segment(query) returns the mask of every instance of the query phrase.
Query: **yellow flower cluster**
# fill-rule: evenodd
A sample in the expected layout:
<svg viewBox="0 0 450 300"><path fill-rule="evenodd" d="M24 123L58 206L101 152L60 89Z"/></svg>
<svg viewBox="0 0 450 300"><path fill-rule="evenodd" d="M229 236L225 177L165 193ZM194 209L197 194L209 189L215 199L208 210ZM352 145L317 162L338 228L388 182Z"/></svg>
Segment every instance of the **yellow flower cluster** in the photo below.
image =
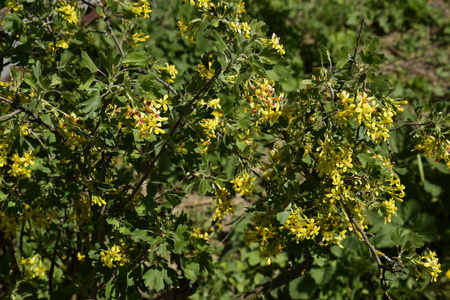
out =
<svg viewBox="0 0 450 300"><path fill-rule="evenodd" d="M397 208L395 204L395 201L392 197L391 199L384 201L382 204L383 207L386 212L385 217L385 223L386 225L386 221L391 222L392 215L396 215Z"/></svg>
<svg viewBox="0 0 450 300"><path fill-rule="evenodd" d="M185 37L191 44L195 44L196 42L194 39L195 36L198 30L198 27L188 21L187 23L183 17L180 21L178 21L177 25L180 31L180 35Z"/></svg>
<svg viewBox="0 0 450 300"><path fill-rule="evenodd" d="M76 24L78 23L78 19L75 7L70 5L65 5L55 11L64 19L70 23Z"/></svg>
<svg viewBox="0 0 450 300"><path fill-rule="evenodd" d="M145 34L142 32L138 32L134 34L133 34L130 42L130 46L134 48L140 45L139 44L139 43L144 42L151 36Z"/></svg>
<svg viewBox="0 0 450 300"><path fill-rule="evenodd" d="M10 216L2 211L0 211L0 231L2 232L8 237L15 235L17 227L17 222L16 217L12 216Z"/></svg>
<svg viewBox="0 0 450 300"><path fill-rule="evenodd" d="M178 73L177 69L176 69L175 65L171 65L166 62L166 64L165 62L166 67L157 67L161 70L164 70L168 75L168 76L164 74L163 79L165 81L169 83L173 83L175 78Z"/></svg>
<svg viewBox="0 0 450 300"><path fill-rule="evenodd" d="M119 266L123 266L128 260L128 259L127 255L122 252L124 251L122 247L118 245L114 245L108 250L101 250L100 257L101 260L103 265L108 267L110 268L114 268Z"/></svg>
<svg viewBox="0 0 450 300"><path fill-rule="evenodd" d="M184 0L184 2L188 2L193 6L200 8L205 8L214 7L214 4L209 0Z"/></svg>
<svg viewBox="0 0 450 300"><path fill-rule="evenodd" d="M7 150L9 145L5 143L0 143L0 167L7 165Z"/></svg>
<svg viewBox="0 0 450 300"><path fill-rule="evenodd" d="M75 129L80 128L85 129L84 121L82 117L78 117L73 112L69 115L65 114L63 118L58 118L59 127L58 130L61 135L65 138L65 145L69 147L73 150L79 148L86 143L87 139L84 137L75 133Z"/></svg>
<svg viewBox="0 0 450 300"><path fill-rule="evenodd" d="M131 13L136 17L149 18L149 15L152 11L150 5L147 0L141 0L136 3L133 3L133 5L131 8Z"/></svg>
<svg viewBox="0 0 450 300"><path fill-rule="evenodd" d="M352 168L353 166L352 160L353 150L349 145L346 145L339 142L332 142L328 136L325 136L324 141L319 139L318 142L320 146L316 149L315 157L318 162L316 168L319 173L319 176L326 176L332 179L332 184L337 186L342 184L341 173L347 172L348 168Z"/></svg>
<svg viewBox="0 0 450 300"><path fill-rule="evenodd" d="M26 204L23 212L19 219L19 223L22 224L26 221L30 221L32 226L38 228L44 229L48 229L52 223L54 218L56 215L56 211L47 212L49 210L45 210L38 206L33 209L32 209L30 205Z"/></svg>
<svg viewBox="0 0 450 300"><path fill-rule="evenodd" d="M22 266L23 270L23 275L25 280L29 280L38 277L45 277L45 272L48 270L42 265L42 261L39 256L40 255L36 255L31 258L26 258L22 257L20 264Z"/></svg>
<svg viewBox="0 0 450 300"><path fill-rule="evenodd" d="M282 230L288 230L290 235L294 235L297 243L306 239L314 239L319 233L320 228L315 222L314 218L309 218L300 212L300 210L295 210L291 209L291 213L284 225L279 228Z"/></svg>
<svg viewBox="0 0 450 300"><path fill-rule="evenodd" d="M203 239L207 241L208 243L208 234L207 232L203 233L201 233L201 228L197 227L195 228L194 228L192 233L191 233L190 237L196 239Z"/></svg>
<svg viewBox="0 0 450 300"><path fill-rule="evenodd" d="M210 59L208 63L208 68L207 68L202 64L198 64L197 68L194 70L197 71L199 73L202 78L211 79L215 76L215 71L213 67L213 62L212 57L213 59L212 53L209 57Z"/></svg>
<svg viewBox="0 0 450 300"><path fill-rule="evenodd" d="M232 29L233 30L237 33L240 34L244 33L243 34L246 39L250 38L251 26L246 22L242 22L242 23L237 20L234 22L230 22L229 24Z"/></svg>
<svg viewBox="0 0 450 300"><path fill-rule="evenodd" d="M91 201L92 205L97 205L101 207L101 206L106 205L106 204L105 200L101 197L96 195L92 195L91 197Z"/></svg>
<svg viewBox="0 0 450 300"><path fill-rule="evenodd" d="M441 271L440 267L442 266L438 263L438 259L435 252L428 250L429 254L424 256L420 256L419 259L413 260L416 265L418 269L418 272L414 275L416 275L416 280L418 280L425 277L423 276L427 273L431 275L431 282L436 282L438 274L442 272Z"/></svg>
<svg viewBox="0 0 450 300"><path fill-rule="evenodd" d="M215 203L215 208L214 221L217 220L220 227L223 216L234 213L236 207L235 207L229 193L225 188L218 185L217 184L214 197Z"/></svg>
<svg viewBox="0 0 450 300"><path fill-rule="evenodd" d="M252 114L259 117L258 122L262 123L263 122L274 123L278 122L278 118L280 117L282 113L281 108L284 97L283 93L277 96L274 86L274 82L264 79L256 82L256 86L251 83L247 82L244 85L244 89L245 100L249 103Z"/></svg>
<svg viewBox="0 0 450 300"><path fill-rule="evenodd" d="M271 223L274 221L271 217L270 211L262 213L257 211L252 219L254 225L251 230L246 229L244 233L244 239L247 243L254 242L259 243L259 250L260 256L265 258L268 265L270 265L271 261L271 256L278 256L286 246L286 240L283 235L278 231L279 227Z"/></svg>
<svg viewBox="0 0 450 300"><path fill-rule="evenodd" d="M165 95L163 98L155 100L147 100L144 102L145 106L140 110L133 108L128 105L127 106L126 118L131 118L135 120L135 128L139 131L137 134L140 138L147 137L151 137L152 132L156 135L160 134L164 134L165 132L162 128L162 122L168 121L168 117L161 117L159 108L162 108L164 112L168 110L171 103L168 99L168 95Z"/></svg>
<svg viewBox="0 0 450 300"><path fill-rule="evenodd" d="M91 206L95 205L92 201L92 199L89 199L87 195L83 194L84 195L81 195L79 199L74 200L73 211L68 214L69 216L69 220L70 220L80 226L91 219L92 215Z"/></svg>
<svg viewBox="0 0 450 300"><path fill-rule="evenodd" d="M221 118L222 120L223 115L221 111L220 98L216 98L206 102L202 99L199 100L197 104L200 107L206 106L207 108L211 108L214 110L210 113L214 118L206 118L199 121L199 124L203 130L204 134L206 135L206 139L200 139L198 146L201 150L202 154L207 152L208 147L211 143L212 139L216 138L216 131L220 124Z"/></svg>
<svg viewBox="0 0 450 300"><path fill-rule="evenodd" d="M253 182L256 178L254 177L251 178L248 173L245 173L241 176L239 176L229 182L233 183L233 188L236 192L241 194L243 196L249 196L253 194L255 192L254 187L255 186Z"/></svg>
<svg viewBox="0 0 450 300"><path fill-rule="evenodd" d="M66 39L61 39L56 41L56 46L57 48L68 49L69 47L69 41ZM48 52L53 52L55 49L55 45L53 41L52 40L49 44Z"/></svg>
<svg viewBox="0 0 450 300"><path fill-rule="evenodd" d="M5 4L7 8L13 11L16 10L22 10L24 5L20 4L19 0L7 0Z"/></svg>
<svg viewBox="0 0 450 300"><path fill-rule="evenodd" d="M393 124L393 117L398 113L396 112L404 110L399 106L406 104L406 101L395 101L391 99L385 99L390 106L379 108L374 96L370 97L364 92L359 92L356 98L350 97L350 93L344 91L336 95L340 98L341 109L335 114L340 123L347 126L349 120L355 120L359 124L363 124L367 130L367 136L377 143L384 141L390 136L389 131Z"/></svg>
<svg viewBox="0 0 450 300"><path fill-rule="evenodd" d="M274 32L272 36L270 39L261 39L261 42L262 40L264 46L277 50L278 53L282 55L286 54L282 44L280 44L280 39Z"/></svg>
<svg viewBox="0 0 450 300"><path fill-rule="evenodd" d="M430 159L434 156L436 161L444 160L448 168L450 169L450 140L446 139L436 139L433 135L429 135L420 139L419 144L415 145L413 151L417 150L421 151L426 158Z"/></svg>
<svg viewBox="0 0 450 300"><path fill-rule="evenodd" d="M9 167L12 169L8 170L8 174L10 174L15 177L31 177L31 170L30 170L26 168L30 165L34 165L34 156L30 153L26 153L25 152L23 156L19 156L16 152L12 157L11 159L14 163Z"/></svg>

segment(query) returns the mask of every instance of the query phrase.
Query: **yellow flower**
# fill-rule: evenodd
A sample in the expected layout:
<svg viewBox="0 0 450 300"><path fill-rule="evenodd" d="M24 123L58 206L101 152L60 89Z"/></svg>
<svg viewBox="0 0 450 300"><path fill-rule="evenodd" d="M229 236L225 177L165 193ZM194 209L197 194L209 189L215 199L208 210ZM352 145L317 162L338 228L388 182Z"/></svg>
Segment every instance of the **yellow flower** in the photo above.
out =
<svg viewBox="0 0 450 300"><path fill-rule="evenodd" d="M151 36L145 34L141 32L139 32L132 35L132 41L130 43L132 47L136 47L138 46L140 42L144 42Z"/></svg>
<svg viewBox="0 0 450 300"><path fill-rule="evenodd" d="M438 263L438 260L435 252L428 250L429 254L424 256L420 256L420 258L413 261L415 262L419 270L418 271L415 275L416 275L416 280L417 280L423 277L425 273L429 273L431 276L431 282L436 282L438 274L441 273L440 267L442 266Z"/></svg>
<svg viewBox="0 0 450 300"><path fill-rule="evenodd" d="M276 50L282 55L285 54L285 51L282 44L280 44L280 40L274 32L272 36L270 39L261 39L261 40L265 46L269 47Z"/></svg>
<svg viewBox="0 0 450 300"><path fill-rule="evenodd" d="M244 173L242 176L238 176L233 180L229 181L234 184L233 187L234 190L244 196L248 196L253 194L254 192L254 185L253 181L256 179L255 177L251 178L250 177L248 173Z"/></svg>
<svg viewBox="0 0 450 300"><path fill-rule="evenodd" d="M177 69L176 69L175 65L171 65L166 62L166 64L165 62L166 67L158 67L159 69L164 70L167 72L169 76L168 76L164 74L163 79L164 80L169 83L173 83L175 78L178 73Z"/></svg>
<svg viewBox="0 0 450 300"><path fill-rule="evenodd" d="M114 245L108 250L101 250L100 257L101 260L103 265L108 267L109 268L113 268L119 266L123 266L128 260L127 256L121 252L123 252L123 251L122 247L118 245Z"/></svg>
<svg viewBox="0 0 450 300"><path fill-rule="evenodd" d="M170 108L167 106L172 104L172 103L169 99L168 101L168 96L167 94L163 96L163 98L156 100L156 102L155 107L158 108L162 107L164 112L168 110Z"/></svg>
<svg viewBox="0 0 450 300"><path fill-rule="evenodd" d="M142 0L137 3L133 4L134 5L131 9L131 11L135 16L145 18L149 18L149 15L152 11L150 6L147 0Z"/></svg>
<svg viewBox="0 0 450 300"><path fill-rule="evenodd" d="M101 206L106 205L106 203L102 198L102 197L94 195L91 196L91 201L92 205L96 205Z"/></svg>
<svg viewBox="0 0 450 300"><path fill-rule="evenodd" d="M56 11L62 18L66 20L70 23L76 24L78 23L78 19L76 11L74 6L68 5L66 5L58 9L56 9Z"/></svg>
<svg viewBox="0 0 450 300"><path fill-rule="evenodd" d="M26 168L30 165L34 165L34 156L30 153L25 153L22 157L15 153L12 157L13 163L10 170L8 170L8 173L15 177L31 177L31 170L30 170Z"/></svg>

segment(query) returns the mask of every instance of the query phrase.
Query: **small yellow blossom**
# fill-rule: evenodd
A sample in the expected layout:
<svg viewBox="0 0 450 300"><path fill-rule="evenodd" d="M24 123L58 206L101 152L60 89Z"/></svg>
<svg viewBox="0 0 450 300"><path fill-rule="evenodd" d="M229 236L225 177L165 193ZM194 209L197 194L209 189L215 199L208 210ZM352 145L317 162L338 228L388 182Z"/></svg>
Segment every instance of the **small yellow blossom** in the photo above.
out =
<svg viewBox="0 0 450 300"><path fill-rule="evenodd" d="M282 44L280 44L280 39L274 32L272 36L270 39L261 39L264 45L270 48L277 50L277 52L284 56L285 52L285 51Z"/></svg>
<svg viewBox="0 0 450 300"><path fill-rule="evenodd" d="M178 73L177 69L176 69L175 65L171 65L166 62L166 64L165 62L166 67L159 67L159 69L164 70L168 73L169 76L164 76L163 79L164 80L169 83L173 83L175 78Z"/></svg>
<svg viewBox="0 0 450 300"><path fill-rule="evenodd" d="M130 42L131 47L136 47L140 44L138 43L144 42L151 36L147 35L143 34L145 33L139 32L132 35L132 40Z"/></svg>
<svg viewBox="0 0 450 300"><path fill-rule="evenodd" d="M105 199L104 201L103 198L99 196L93 195L91 197L91 201L92 205L96 205L101 206L106 205Z"/></svg>
<svg viewBox="0 0 450 300"><path fill-rule="evenodd" d="M134 16L139 17L145 18L149 18L149 15L152 11L150 6L147 0L141 0L137 3L133 4L131 11L132 12Z"/></svg>
<svg viewBox="0 0 450 300"><path fill-rule="evenodd" d="M70 23L76 24L78 23L78 19L76 11L74 6L68 5L66 5L58 9L56 9L56 11L62 18L66 20Z"/></svg>
<svg viewBox="0 0 450 300"><path fill-rule="evenodd" d="M248 173L245 173L241 176L239 176L235 178L236 179L229 181L234 184L233 185L234 190L244 196L248 196L253 194L254 192L254 185L253 181L256 179L255 177L251 178L250 177Z"/></svg>
<svg viewBox="0 0 450 300"><path fill-rule="evenodd" d="M24 153L23 157L15 153L12 157L13 165L12 163L11 168L12 169L8 170L8 173L15 177L31 177L31 170L30 170L26 168L30 165L34 165L34 156L30 153Z"/></svg>
<svg viewBox="0 0 450 300"><path fill-rule="evenodd" d="M114 268L119 266L123 266L128 260L127 255L122 253L123 251L122 247L118 245L114 245L108 250L101 250L100 257L101 260L103 265L108 267L109 268Z"/></svg>
<svg viewBox="0 0 450 300"><path fill-rule="evenodd" d="M436 282L438 274L442 272L440 269L441 265L438 262L438 260L435 252L428 250L429 254L424 256L420 256L420 258L415 260L414 261L414 262L418 268L418 272L414 275L416 275L416 280L423 278L425 273L427 273L431 275L431 282Z"/></svg>

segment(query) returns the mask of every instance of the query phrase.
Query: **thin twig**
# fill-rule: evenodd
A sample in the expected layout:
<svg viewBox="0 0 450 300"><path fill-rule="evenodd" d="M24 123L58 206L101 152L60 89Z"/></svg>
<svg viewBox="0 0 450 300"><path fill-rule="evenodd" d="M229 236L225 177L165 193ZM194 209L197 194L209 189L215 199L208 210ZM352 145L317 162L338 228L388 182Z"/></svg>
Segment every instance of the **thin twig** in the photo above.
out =
<svg viewBox="0 0 450 300"><path fill-rule="evenodd" d="M429 122L419 123L409 122L401 125L397 127L393 128L389 130L391 132L402 128L408 126L424 126L434 123L433 121L427 121Z"/></svg>
<svg viewBox="0 0 450 300"><path fill-rule="evenodd" d="M0 115L0 120L3 120L11 117L21 112L21 110L16 110L8 114L1 116Z"/></svg>
<svg viewBox="0 0 450 300"><path fill-rule="evenodd" d="M307 253L303 262L295 268L284 271L278 276L270 280L265 283L258 286L254 289L240 296L234 298L234 300L248 300L259 299L267 294L271 291L284 285L302 276L312 268L313 259L309 253Z"/></svg>
<svg viewBox="0 0 450 300"><path fill-rule="evenodd" d="M158 77L156 77L156 81L157 81L162 84L170 90L173 94L178 95L177 91L169 84L165 81Z"/></svg>
<svg viewBox="0 0 450 300"><path fill-rule="evenodd" d="M107 23L108 25L108 29L110 33L113 38L115 43L119 50L121 54L122 58L126 57L125 56L124 52L121 45L120 44L116 36L115 36L113 28L112 28L109 19Z"/></svg>
<svg viewBox="0 0 450 300"><path fill-rule="evenodd" d="M172 92L173 94L178 95L178 92L168 83L159 77L156 77L155 80L162 84ZM139 73L139 74L148 75L148 72L143 70L135 69L131 69L128 71L132 72Z"/></svg>
<svg viewBox="0 0 450 300"><path fill-rule="evenodd" d="M365 18L363 18L361 22L359 30L357 43L355 47L353 56L350 61L349 67L347 71L347 74L350 75L352 68L356 58L357 52L358 49L360 44L362 33L363 25L364 27ZM344 82L342 82L342 83L335 94L336 95L341 92L344 85ZM331 98L334 99L336 98Z"/></svg>
<svg viewBox="0 0 450 300"><path fill-rule="evenodd" d="M171 138L174 134L176 130L179 126L184 116L185 115L181 114L172 128L168 136L168 137L162 145L161 149L158 153L149 164L139 180L132 191L124 201L119 202L115 205L110 208L111 213L117 213L121 211L128 203L132 201L132 200L139 190L147 178L151 175L154 170L154 166L163 153L165 149L171 140ZM197 100L198 100L203 91L208 88L212 81L216 76L208 80L204 85L193 98L192 100L188 102L187 107L190 107Z"/></svg>
<svg viewBox="0 0 450 300"><path fill-rule="evenodd" d="M25 112L28 115L33 118L33 121L38 123L38 124L42 125L48 129L56 135L61 142L64 142L64 138L59 134L53 125L49 125L43 122L41 118L29 110L18 103L17 103L6 98L0 96L0 100L6 102L15 108L18 108L21 112Z"/></svg>
<svg viewBox="0 0 450 300"><path fill-rule="evenodd" d="M56 262L56 257L59 240L60 240L64 222L66 220L63 218L61 218L60 221L59 229L57 235L53 252L52 257L51 265L49 273L49 292L50 298L52 298L53 284L53 277L54 269Z"/></svg>
<svg viewBox="0 0 450 300"><path fill-rule="evenodd" d="M177 183L170 189L168 190L156 197L154 199L155 202L162 198L166 195L171 192L175 189L181 184L193 178L193 175L188 175L188 176L184 178L184 179Z"/></svg>
<svg viewBox="0 0 450 300"><path fill-rule="evenodd" d="M341 194L341 200L343 204L344 209L349 219L356 229L369 249L371 253L375 258L376 262L378 266L378 277L380 281L381 287L386 296L390 300L394 300L390 295L387 290L385 274L385 270L392 271L388 267L383 264L380 259L378 253L376 249L370 242L366 234L359 224L357 220L353 216L343 196Z"/></svg>

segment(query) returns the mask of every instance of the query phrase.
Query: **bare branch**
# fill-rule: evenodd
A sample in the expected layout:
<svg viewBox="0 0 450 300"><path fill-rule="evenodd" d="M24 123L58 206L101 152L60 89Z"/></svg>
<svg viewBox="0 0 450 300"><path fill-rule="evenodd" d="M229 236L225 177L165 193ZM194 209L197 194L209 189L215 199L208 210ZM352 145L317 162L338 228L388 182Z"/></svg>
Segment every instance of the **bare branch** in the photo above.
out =
<svg viewBox="0 0 450 300"><path fill-rule="evenodd" d="M309 253L305 256L305 260L299 265L295 268L284 271L278 276L270 280L263 284L248 292L243 295L234 298L234 300L248 300L259 299L271 291L284 285L304 275L312 267L313 259Z"/></svg>
<svg viewBox="0 0 450 300"><path fill-rule="evenodd" d="M48 129L56 135L61 142L64 142L64 138L61 136L53 125L49 125L43 122L41 118L40 117L21 105L11 100L0 96L0 100L6 102L12 106L12 107L17 108L22 112L24 112L31 117L32 117L32 121L44 126L44 127Z"/></svg>
<svg viewBox="0 0 450 300"><path fill-rule="evenodd" d="M417 126L417 127L421 126L425 126L430 124L434 124L434 122L432 121L427 121L429 122L419 123L409 122L401 125L397 127L393 128L389 130L391 132L402 128L408 126Z"/></svg>
<svg viewBox="0 0 450 300"><path fill-rule="evenodd" d="M0 120L3 120L11 117L21 112L21 110L16 110L8 114L1 116L0 115Z"/></svg>
<svg viewBox="0 0 450 300"><path fill-rule="evenodd" d="M362 238L362 239L369 249L371 253L375 258L376 262L378 266L378 277L380 281L381 287L386 296L390 300L394 300L390 295L387 290L385 274L385 270L395 273L392 269L382 263L378 254L378 252L374 246L370 242L365 232L361 227L358 222L353 216L343 196L341 194L341 200L343 204L346 213L349 219L360 235L358 237Z"/></svg>

